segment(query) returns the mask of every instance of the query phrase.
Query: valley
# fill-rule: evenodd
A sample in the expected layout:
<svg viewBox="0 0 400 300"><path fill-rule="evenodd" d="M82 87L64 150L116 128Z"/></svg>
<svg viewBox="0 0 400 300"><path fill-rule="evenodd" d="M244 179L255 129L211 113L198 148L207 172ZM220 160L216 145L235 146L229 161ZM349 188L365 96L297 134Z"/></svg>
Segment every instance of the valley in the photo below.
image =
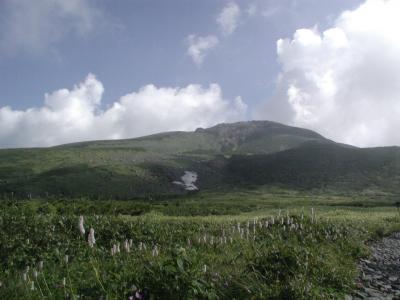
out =
<svg viewBox="0 0 400 300"><path fill-rule="evenodd" d="M398 206L400 150L396 147L362 149L333 142L311 131L266 121L254 121L220 125L191 132L173 132L126 140L84 142L47 148L15 149L0 149L0 254L0 295L2 299L79 299L343 299L357 295L358 261L370 258L369 242L400 230L400 214Z"/></svg>

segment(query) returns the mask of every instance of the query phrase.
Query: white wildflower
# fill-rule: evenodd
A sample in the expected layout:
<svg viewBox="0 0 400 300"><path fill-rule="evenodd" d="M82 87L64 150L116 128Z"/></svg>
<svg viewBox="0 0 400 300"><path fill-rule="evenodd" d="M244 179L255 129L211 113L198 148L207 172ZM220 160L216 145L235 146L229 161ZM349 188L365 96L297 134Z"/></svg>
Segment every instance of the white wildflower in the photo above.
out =
<svg viewBox="0 0 400 300"><path fill-rule="evenodd" d="M93 228L90 228L88 238L88 243L90 247L93 247L96 242L95 237L95 232Z"/></svg>
<svg viewBox="0 0 400 300"><path fill-rule="evenodd" d="M131 252L130 251L130 245L128 241L129 240L125 240L124 244L124 248L127 253Z"/></svg>
<svg viewBox="0 0 400 300"><path fill-rule="evenodd" d="M312 219L312 223L316 223L314 222L316 221L314 208L311 208Z"/></svg>
<svg viewBox="0 0 400 300"><path fill-rule="evenodd" d="M82 216L79 217L78 227L81 235L84 235L85 234L84 221L84 217Z"/></svg>
<svg viewBox="0 0 400 300"><path fill-rule="evenodd" d="M159 253L157 245L155 245L152 251L152 256L154 257L159 255Z"/></svg>
<svg viewBox="0 0 400 300"><path fill-rule="evenodd" d="M116 244L113 244L113 248L112 246L111 251L112 256L116 255L118 252L118 248Z"/></svg>

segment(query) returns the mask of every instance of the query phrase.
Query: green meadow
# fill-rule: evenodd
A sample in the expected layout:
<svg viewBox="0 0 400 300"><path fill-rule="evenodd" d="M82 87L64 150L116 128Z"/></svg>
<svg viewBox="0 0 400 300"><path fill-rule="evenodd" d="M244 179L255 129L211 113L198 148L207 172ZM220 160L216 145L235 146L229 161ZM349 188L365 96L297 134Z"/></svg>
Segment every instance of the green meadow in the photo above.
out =
<svg viewBox="0 0 400 300"><path fill-rule="evenodd" d="M1 201L0 274L0 299L258 299L341 299L354 288L354 280L357 275L356 263L359 258L368 256L367 241L400 229L400 219L395 199L369 197L364 195L346 196L325 195L266 188L262 189L195 193L174 198L121 201L96 201L84 199L53 199L5 200ZM80 231L79 222L81 215L83 220Z"/></svg>

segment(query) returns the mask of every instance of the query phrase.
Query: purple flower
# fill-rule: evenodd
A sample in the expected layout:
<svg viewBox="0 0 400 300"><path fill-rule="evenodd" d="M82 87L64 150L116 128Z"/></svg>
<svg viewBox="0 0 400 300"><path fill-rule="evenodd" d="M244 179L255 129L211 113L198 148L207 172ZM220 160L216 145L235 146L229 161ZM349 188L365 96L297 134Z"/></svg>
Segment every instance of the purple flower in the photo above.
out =
<svg viewBox="0 0 400 300"><path fill-rule="evenodd" d="M144 294L140 291L136 291L135 295L135 299L139 300L143 300L144 298Z"/></svg>

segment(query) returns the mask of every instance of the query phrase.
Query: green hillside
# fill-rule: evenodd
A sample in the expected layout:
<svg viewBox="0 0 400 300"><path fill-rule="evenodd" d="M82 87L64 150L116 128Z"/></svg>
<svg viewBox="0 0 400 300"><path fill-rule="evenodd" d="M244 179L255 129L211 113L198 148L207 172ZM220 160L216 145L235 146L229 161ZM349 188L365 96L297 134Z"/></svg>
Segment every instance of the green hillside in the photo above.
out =
<svg viewBox="0 0 400 300"><path fill-rule="evenodd" d="M299 189L314 189L339 192L356 191L367 193L398 193L400 185L400 148L396 147L376 148L369 148L363 149L346 147L342 145L335 144L305 143L299 147L268 155L258 155L246 156L240 155L234 156L226 163L225 173L230 175L236 182L251 183L255 185L265 184L287 186Z"/></svg>
<svg viewBox="0 0 400 300"><path fill-rule="evenodd" d="M169 132L133 139L84 142L48 148L24 149L0 149L0 198L86 197L97 199L124 199L161 197L172 195L187 194L185 188L172 182L179 181L186 171L196 172L198 178L195 183L199 190L219 190L228 189L233 186L245 189L257 185L280 186L297 189L311 189L341 191L368 191L396 193L398 188L400 152L398 148L361 149L335 143L312 131L267 121L253 121L228 124L222 124L206 129L198 129L193 132Z"/></svg>

